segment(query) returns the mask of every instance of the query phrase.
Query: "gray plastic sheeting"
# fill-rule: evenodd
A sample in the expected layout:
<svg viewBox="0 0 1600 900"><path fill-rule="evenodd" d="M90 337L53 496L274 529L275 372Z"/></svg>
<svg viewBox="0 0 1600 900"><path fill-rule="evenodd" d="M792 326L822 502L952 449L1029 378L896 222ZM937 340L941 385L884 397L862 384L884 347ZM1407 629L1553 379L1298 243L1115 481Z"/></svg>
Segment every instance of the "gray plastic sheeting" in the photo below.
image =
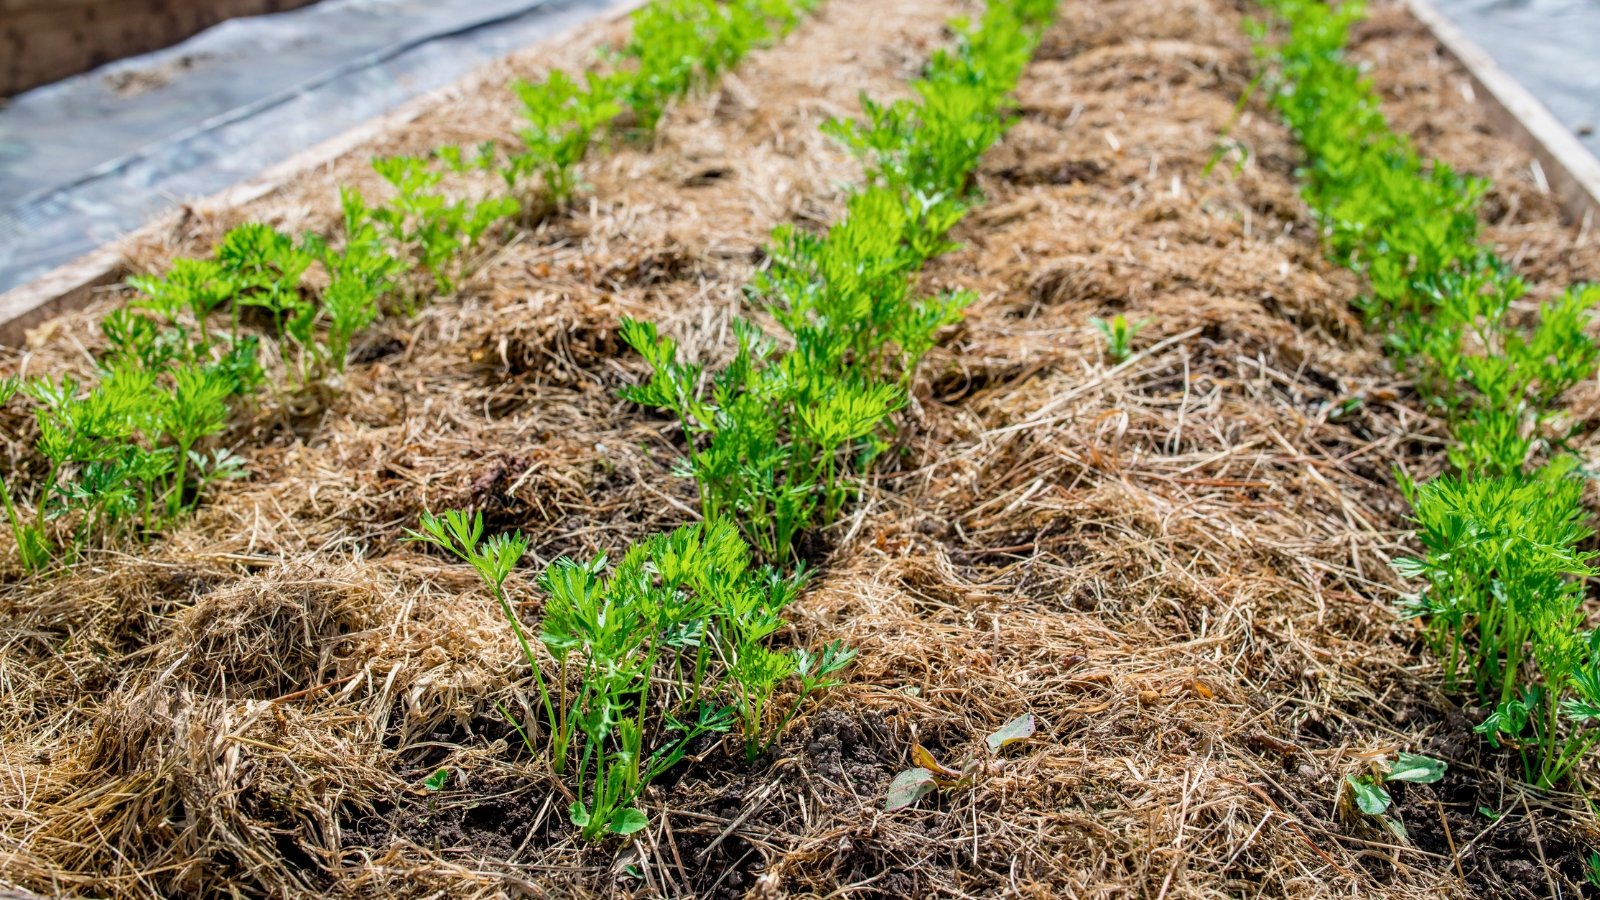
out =
<svg viewBox="0 0 1600 900"><path fill-rule="evenodd" d="M1496 63L1531 92L1593 153L1600 157L1600 0L1434 0L1436 6L1456 23L1464 33L1493 57Z"/></svg>
<svg viewBox="0 0 1600 900"><path fill-rule="evenodd" d="M213 194L428 91L446 85L484 63L621 5L621 0L326 0L292 12L225 22L178 45L19 95L0 111L0 292L22 283L122 235L185 200Z"/></svg>

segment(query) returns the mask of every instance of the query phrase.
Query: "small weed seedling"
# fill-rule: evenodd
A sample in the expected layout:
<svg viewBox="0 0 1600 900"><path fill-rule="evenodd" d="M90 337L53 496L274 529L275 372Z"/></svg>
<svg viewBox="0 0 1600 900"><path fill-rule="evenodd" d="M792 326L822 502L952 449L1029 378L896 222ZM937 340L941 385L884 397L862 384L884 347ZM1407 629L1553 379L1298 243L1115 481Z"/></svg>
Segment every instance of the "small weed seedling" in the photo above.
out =
<svg viewBox="0 0 1600 900"><path fill-rule="evenodd" d="M1091 323L1100 334L1104 342L1106 356L1114 363L1121 363L1130 356L1132 342L1142 330L1153 321L1148 317L1131 323L1125 315L1118 313L1108 320L1096 317L1090 319Z"/></svg>
<svg viewBox="0 0 1600 900"><path fill-rule="evenodd" d="M967 788L988 771L988 761L980 756L971 757L960 769L953 769L940 764L933 754L919 743L913 743L911 753L914 766L897 774L890 784L885 801L884 810L890 812L912 806L925 796L937 789L948 791ZM1012 720L986 737L985 743L991 757L997 759L1006 746L1029 739L1035 733L1036 723L1032 714L1025 714Z"/></svg>
<svg viewBox="0 0 1600 900"><path fill-rule="evenodd" d="M1443 778L1446 768L1444 761L1401 751L1393 763L1375 761L1367 773L1347 776L1341 784L1338 806L1345 811L1352 806L1362 814L1372 818L1399 840L1408 841L1408 835L1400 820L1388 814L1394 801L1386 785L1398 782L1421 784L1432 784Z"/></svg>
<svg viewBox="0 0 1600 900"><path fill-rule="evenodd" d="M453 770L448 767L442 767L437 769L421 782L421 787L428 792L439 792L448 786Z"/></svg>

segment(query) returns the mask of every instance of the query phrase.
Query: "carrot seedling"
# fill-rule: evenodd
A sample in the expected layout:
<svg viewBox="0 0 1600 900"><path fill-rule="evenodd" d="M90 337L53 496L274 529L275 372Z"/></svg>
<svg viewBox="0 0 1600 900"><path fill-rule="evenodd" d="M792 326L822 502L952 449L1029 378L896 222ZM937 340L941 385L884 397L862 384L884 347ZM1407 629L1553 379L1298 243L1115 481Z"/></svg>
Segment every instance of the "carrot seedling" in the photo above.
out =
<svg viewBox="0 0 1600 900"><path fill-rule="evenodd" d="M758 755L786 728L809 698L837 684L830 676L849 664L855 653L835 644L815 655L803 650L778 651L768 644L783 623L782 614L802 580L752 566L749 550L734 527L724 522L695 523L633 545L613 570L604 555L582 562L562 557L547 566L537 583L546 600L537 636L554 670L548 677L505 588L506 580L527 546L519 534L484 537L482 517L455 511L424 517L409 539L432 544L471 564L499 604L534 678L545 719L544 747L556 772L572 778L575 793L569 816L588 840L636 831L648 821L636 805L644 787L681 762L696 739L738 728L748 755ZM784 711L773 707L779 686L794 678L800 690ZM523 725L507 716L531 748L537 745Z"/></svg>

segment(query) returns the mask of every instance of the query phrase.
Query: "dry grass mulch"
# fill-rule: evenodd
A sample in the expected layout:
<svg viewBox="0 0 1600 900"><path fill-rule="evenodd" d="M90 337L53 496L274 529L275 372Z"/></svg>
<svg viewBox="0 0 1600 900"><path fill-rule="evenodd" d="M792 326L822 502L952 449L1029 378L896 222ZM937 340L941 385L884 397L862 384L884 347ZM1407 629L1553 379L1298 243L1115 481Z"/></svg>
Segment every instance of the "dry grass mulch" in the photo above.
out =
<svg viewBox="0 0 1600 900"><path fill-rule="evenodd" d="M714 362L772 225L831 221L858 167L816 130L825 118L857 111L856 92L893 97L945 36L940 22L969 8L955 0L835 1L780 46L754 54L714 92L672 111L654 148L624 147L586 169L593 200L525 229L487 255L460 295L378 328L341 384L269 403L235 431L252 471L162 542L98 555L52 579L0 576L0 680L11 699L0 720L0 873L32 891L101 896L553 896L1577 897L1583 855L1600 837L1575 799L1520 791L1507 761L1487 753L1393 605L1404 588L1386 564L1408 539L1394 467L1426 475L1441 466L1441 435L1349 310L1360 281L1323 261L1293 178L1298 148L1259 101L1231 129L1239 145L1207 176L1213 149L1254 71L1236 5L1220 0L1067 0L1018 90L1019 122L978 174L985 200L956 231L962 248L928 265L926 289L973 288L981 299L928 361L892 456L847 518L817 541L817 575L796 608L793 641L843 640L861 650L847 682L754 766L713 749L651 790L652 826L629 845L585 846L570 832L557 780L520 750L494 705L525 708L512 639L467 570L397 541L422 509L469 505L532 537L534 562L619 547L692 516L693 490L673 476L674 426L615 397L642 369L615 337L620 315L649 316ZM1495 177L1488 234L1544 293L1600 272L1586 229L1563 222L1514 149L1489 134L1413 21L1383 5L1358 37L1398 126L1462 168ZM240 210L203 210L135 249L144 264L205 246L247 216L297 229L331 222L334 183L362 182L366 155L512 135L516 110L492 75L444 110ZM1339 781L1396 748L1447 757L1447 780L1395 791L1409 846L1338 806ZM883 814L884 789L918 741L949 765L984 758L974 786ZM5 371L84 369L100 307L43 329ZM1126 363L1105 359L1090 317L1150 319ZM990 760L983 736L1022 711L1040 723L1035 739ZM577 60L606 33L513 60L504 73ZM449 789L429 794L418 783L442 764L461 773ZM538 615L531 577L519 573L514 592ZM26 422L6 448L24 471ZM1581 420L1600 397L1573 399Z"/></svg>

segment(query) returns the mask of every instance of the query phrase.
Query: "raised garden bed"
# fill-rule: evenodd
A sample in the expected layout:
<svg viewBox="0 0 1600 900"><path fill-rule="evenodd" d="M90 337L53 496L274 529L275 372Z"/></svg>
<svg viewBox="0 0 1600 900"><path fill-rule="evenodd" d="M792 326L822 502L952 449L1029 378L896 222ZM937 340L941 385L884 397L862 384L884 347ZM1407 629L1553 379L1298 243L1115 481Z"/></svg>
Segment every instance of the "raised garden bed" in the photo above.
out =
<svg viewBox="0 0 1600 900"><path fill-rule="evenodd" d="M76 0L64 3L57 0L7 0L0 22L0 43L7 49L5 65L0 66L0 98L97 67L111 61L166 47L226 19L282 11L306 5L316 0L110 0Z"/></svg>
<svg viewBox="0 0 1600 900"><path fill-rule="evenodd" d="M814 650L838 640L859 654L765 751L748 758L735 738L700 741L638 799L649 824L629 837L585 842L568 818L572 787L506 721L537 721L535 683L499 606L467 565L401 540L426 510L476 509L491 533L521 530L529 546L506 591L529 624L547 613L535 576L552 559L622 551L698 517L696 484L673 474L685 444L678 420L618 397L650 372L620 333L624 316L654 321L688 359L726 363L736 315L778 330L742 289L769 265L775 225L818 231L842 219L863 167L819 126L863 113L858 97L901 98L968 6L943 0L833 3L666 114L650 141L620 142L582 164L576 203L526 218L493 239L454 292L360 332L342 374L279 383L208 440L239 453L247 478L217 485L157 537L90 544L65 568L24 573L10 535L0 538L5 683L4 878L32 891L124 896L212 895L1069 896L1577 896L1600 833L1571 784L1534 792L1515 759L1472 733L1485 712L1443 686L1441 669L1395 603L1414 589L1388 562L1417 552L1395 469L1424 480L1444 470L1449 433L1352 309L1364 280L1326 261L1295 173L1304 153L1259 91L1235 111L1258 71L1237 6L1219 0L1062 2L1014 91L1017 122L976 171L980 199L921 270L920 292L972 291L976 298L923 361L859 495L793 545L813 571L775 641ZM1428 155L1494 181L1481 207L1484 236L1544 300L1600 273L1592 235L1539 186L1522 153L1492 133L1427 34L1400 7L1380 5L1354 33L1352 55L1369 63L1390 124ZM366 158L490 140L512 143L522 123L514 99L490 78L484 86L249 204L189 216L132 247L133 270L160 273L175 256L203 257L240 221L265 221L288 233L337 228L339 184L385 196ZM37 329L0 373L95 376L100 319L129 299L118 289ZM1352 807L1348 785L1403 750L1446 762L1442 781L1390 786L1404 838ZM0 408L9 482L44 478L34 425L19 402ZM581 67L595 45L627 39L621 24L507 63L506 73ZM918 745L962 782L886 812L892 780L926 760ZM1593 456L1593 377L1564 396L1579 456ZM985 738L1031 713L1033 735L993 752ZM1131 334L1125 356L1105 338L1120 315Z"/></svg>

